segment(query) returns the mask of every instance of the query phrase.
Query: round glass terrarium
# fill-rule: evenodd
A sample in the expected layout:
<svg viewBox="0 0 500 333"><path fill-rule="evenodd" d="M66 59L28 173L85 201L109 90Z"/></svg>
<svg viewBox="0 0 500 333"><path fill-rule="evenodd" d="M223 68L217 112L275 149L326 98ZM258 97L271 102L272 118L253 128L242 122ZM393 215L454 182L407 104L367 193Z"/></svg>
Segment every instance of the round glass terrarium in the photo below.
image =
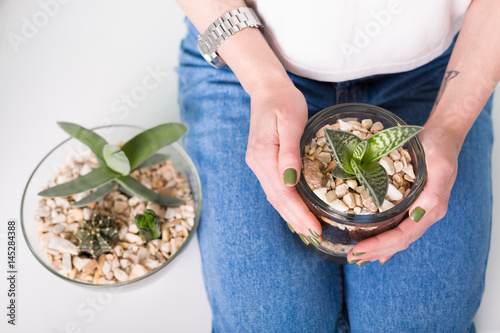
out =
<svg viewBox="0 0 500 333"><path fill-rule="evenodd" d="M346 262L347 254L357 242L372 237L397 226L403 219L407 213L409 208L419 195L424 187L426 179L426 167L424 151L418 137L414 137L403 146L409 152L415 174L415 180L408 195L398 204L390 209L379 213L366 215L345 213L334 209L315 194L302 175L297 185L297 191L313 214L317 217L323 228L323 241L318 248L312 244L306 245L307 249L325 260L340 262ZM306 125L300 144L301 155L304 156L304 147L309 144L319 130L326 125L335 123L340 119L344 121L361 121L365 119L371 119L375 122L381 122L385 128L406 124L403 120L394 114L382 108L373 105L352 103L336 105L323 110L311 118Z"/></svg>
<svg viewBox="0 0 500 333"><path fill-rule="evenodd" d="M157 152L168 155L168 160L172 162L175 168L186 180L189 185L193 199L194 211L194 221L191 229L181 246L164 262L145 274L127 281L110 284L99 284L71 279L63 274L47 260L47 250L42 247L39 235L38 223L34 217L39 206L39 202L43 198L37 195L47 184L49 180L53 180L69 156L90 151L90 149L79 141L73 138L69 138L58 145L49 152L36 167L29 179L24 191L21 206L21 223L24 237L31 251L39 262L52 273L65 280L91 286L121 286L142 280L154 274L172 262L184 249L194 234L199 222L202 195L201 190L201 185L197 171L190 158L180 144L174 143ZM111 125L93 129L108 142L114 144L125 142L144 130L138 127L125 125Z"/></svg>

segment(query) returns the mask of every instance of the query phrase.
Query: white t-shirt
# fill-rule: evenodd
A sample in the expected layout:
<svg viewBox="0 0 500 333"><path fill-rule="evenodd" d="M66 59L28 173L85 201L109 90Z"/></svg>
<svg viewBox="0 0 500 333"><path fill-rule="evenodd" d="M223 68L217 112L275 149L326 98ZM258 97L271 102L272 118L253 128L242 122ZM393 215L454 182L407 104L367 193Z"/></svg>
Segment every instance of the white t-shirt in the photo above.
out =
<svg viewBox="0 0 500 333"><path fill-rule="evenodd" d="M461 26L471 0L274 0L247 0L246 3L256 11L264 26L264 34L269 43L287 70L298 75L321 81L339 82L377 74L402 72L414 69L435 59L447 49Z"/></svg>

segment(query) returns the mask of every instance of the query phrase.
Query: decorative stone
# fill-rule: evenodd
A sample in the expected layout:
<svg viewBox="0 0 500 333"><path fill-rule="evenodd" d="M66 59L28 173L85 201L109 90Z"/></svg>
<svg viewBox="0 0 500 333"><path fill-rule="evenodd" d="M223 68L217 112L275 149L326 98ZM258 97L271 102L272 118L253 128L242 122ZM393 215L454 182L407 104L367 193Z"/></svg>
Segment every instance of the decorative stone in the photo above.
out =
<svg viewBox="0 0 500 333"><path fill-rule="evenodd" d="M390 176L394 175L395 171L394 163L389 157L385 156L380 159L379 164L383 166L389 176Z"/></svg>
<svg viewBox="0 0 500 333"><path fill-rule="evenodd" d="M83 258L76 256L74 256L73 259L73 264L75 268L79 271L81 271L90 261L91 260L87 258Z"/></svg>
<svg viewBox="0 0 500 333"><path fill-rule="evenodd" d="M68 240L67 240L57 236L52 238L48 244L48 248L51 249L55 250L61 253L67 253L75 255L78 255L79 251L76 245L75 245Z"/></svg>
<svg viewBox="0 0 500 333"><path fill-rule="evenodd" d="M388 186L388 190L386 195L386 199L393 201L397 201L403 198L403 196L399 190L392 184L389 184Z"/></svg>
<svg viewBox="0 0 500 333"><path fill-rule="evenodd" d="M113 271L113 272L116 279L120 282L124 282L128 280L128 275L122 270L118 268Z"/></svg>
<svg viewBox="0 0 500 333"><path fill-rule="evenodd" d="M336 187L335 192L338 198L342 198L347 194L349 193L349 186L346 184L341 184L337 186Z"/></svg>

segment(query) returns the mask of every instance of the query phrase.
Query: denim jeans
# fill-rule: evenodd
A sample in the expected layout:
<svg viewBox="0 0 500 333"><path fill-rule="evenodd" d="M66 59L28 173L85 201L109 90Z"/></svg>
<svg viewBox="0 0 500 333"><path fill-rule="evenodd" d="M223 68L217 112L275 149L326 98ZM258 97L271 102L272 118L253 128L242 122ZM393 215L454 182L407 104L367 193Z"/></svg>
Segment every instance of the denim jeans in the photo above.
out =
<svg viewBox="0 0 500 333"><path fill-rule="evenodd" d="M269 203L256 177L244 162L250 122L250 99L230 69L214 69L199 55L196 45L198 31L187 21L189 32L181 47L179 74L181 117L190 128L184 143L200 174L203 191L203 207L198 233L206 289L213 313L213 330L218 332L474 332L473 320L482 297L490 238L491 218L491 151L493 138L490 99L468 134L459 157L459 170L449 203L448 213L405 251L398 253L383 266L373 263L361 267L327 262L314 256L298 243L280 216ZM310 116L333 104L353 102L375 104L391 111L410 124L423 125L430 113L451 53L453 45L442 56L417 69L401 73L376 76L336 83L319 82L290 74L292 81L305 94Z"/></svg>

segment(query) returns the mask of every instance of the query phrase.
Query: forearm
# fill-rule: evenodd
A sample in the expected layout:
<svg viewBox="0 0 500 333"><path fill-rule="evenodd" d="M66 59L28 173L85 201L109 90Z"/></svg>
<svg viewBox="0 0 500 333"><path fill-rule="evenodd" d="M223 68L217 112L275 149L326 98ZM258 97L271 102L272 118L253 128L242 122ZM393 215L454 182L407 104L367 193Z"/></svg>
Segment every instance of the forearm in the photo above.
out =
<svg viewBox="0 0 500 333"><path fill-rule="evenodd" d="M500 79L500 28L500 2L496 0L473 0L467 12L464 23L458 38L447 68L434 108L427 122L426 127L440 128L453 138L457 144L459 150L464 139Z"/></svg>
<svg viewBox="0 0 500 333"><path fill-rule="evenodd" d="M221 44L217 51L226 64L230 67L237 77L245 90L252 95L256 89L261 89L267 86L273 86L288 85L292 84L286 72L278 59L259 30L254 28L247 28L237 33L229 38ZM197 0L176 0L179 5L199 31L203 33L213 21L227 12L233 9L247 6L243 0L221 0L217 1Z"/></svg>

